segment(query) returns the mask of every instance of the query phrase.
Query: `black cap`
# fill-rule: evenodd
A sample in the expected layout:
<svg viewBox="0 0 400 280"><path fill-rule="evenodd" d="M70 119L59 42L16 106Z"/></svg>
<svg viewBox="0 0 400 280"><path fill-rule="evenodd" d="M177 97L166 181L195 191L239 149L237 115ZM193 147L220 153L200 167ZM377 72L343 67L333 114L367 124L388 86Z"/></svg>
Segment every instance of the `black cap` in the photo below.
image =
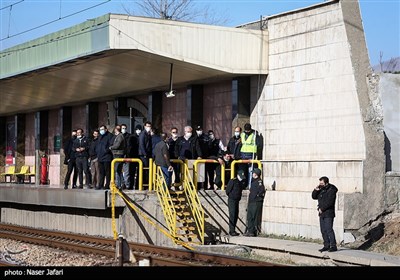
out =
<svg viewBox="0 0 400 280"><path fill-rule="evenodd" d="M238 170L237 174L238 176L241 180L245 179L245 175L243 170Z"/></svg>
<svg viewBox="0 0 400 280"><path fill-rule="evenodd" d="M250 131L252 128L250 123L246 123L244 126L244 130L246 131Z"/></svg>
<svg viewBox="0 0 400 280"><path fill-rule="evenodd" d="M142 126L138 124L137 126L136 124L135 130L138 130L136 129L142 130Z"/></svg>
<svg viewBox="0 0 400 280"><path fill-rule="evenodd" d="M261 170L258 168L254 168L253 171L253 173L257 174L258 177L262 176L261 175Z"/></svg>
<svg viewBox="0 0 400 280"><path fill-rule="evenodd" d="M203 130L201 126L199 124L197 127L196 125L196 130Z"/></svg>

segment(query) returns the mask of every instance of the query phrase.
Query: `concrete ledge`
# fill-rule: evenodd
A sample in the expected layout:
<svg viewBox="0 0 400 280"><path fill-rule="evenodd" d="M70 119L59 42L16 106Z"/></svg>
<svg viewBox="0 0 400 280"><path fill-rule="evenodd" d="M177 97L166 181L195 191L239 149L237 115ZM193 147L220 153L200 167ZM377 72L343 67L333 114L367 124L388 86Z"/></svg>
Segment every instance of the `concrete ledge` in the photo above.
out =
<svg viewBox="0 0 400 280"><path fill-rule="evenodd" d="M344 263L355 264L362 266L400 266L400 257L394 256L359 250L355 250L346 248L338 248L338 252L327 252L321 253L318 251L322 245L314 243L277 239L258 237L245 237L241 236L237 237L232 237L226 236L222 241L228 243L247 246L260 249L284 252L297 255L310 256L323 259L331 259L331 260Z"/></svg>
<svg viewBox="0 0 400 280"><path fill-rule="evenodd" d="M0 185L0 202L8 202L22 204L43 205L47 206L68 207L88 209L106 209L106 191L87 189L72 189L64 190L62 186L41 186L35 185L27 187L27 185L21 184L22 185L14 184Z"/></svg>

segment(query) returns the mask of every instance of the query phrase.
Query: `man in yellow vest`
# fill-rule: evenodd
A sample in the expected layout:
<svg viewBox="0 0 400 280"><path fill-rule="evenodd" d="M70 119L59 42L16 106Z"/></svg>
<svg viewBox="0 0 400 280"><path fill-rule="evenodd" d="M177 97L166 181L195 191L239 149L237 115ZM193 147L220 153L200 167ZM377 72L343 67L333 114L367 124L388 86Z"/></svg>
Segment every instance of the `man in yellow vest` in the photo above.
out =
<svg viewBox="0 0 400 280"><path fill-rule="evenodd" d="M241 133L241 140L242 146L240 151L241 153L241 159L244 160L253 160L257 159L257 157L258 149L260 145L260 141L258 133L254 130L252 128L250 123L246 123L244 126L244 132ZM238 170L243 170L246 175L246 179L251 178L251 176L249 176L249 165L247 164L243 164L239 165ZM251 166L251 170L253 169Z"/></svg>

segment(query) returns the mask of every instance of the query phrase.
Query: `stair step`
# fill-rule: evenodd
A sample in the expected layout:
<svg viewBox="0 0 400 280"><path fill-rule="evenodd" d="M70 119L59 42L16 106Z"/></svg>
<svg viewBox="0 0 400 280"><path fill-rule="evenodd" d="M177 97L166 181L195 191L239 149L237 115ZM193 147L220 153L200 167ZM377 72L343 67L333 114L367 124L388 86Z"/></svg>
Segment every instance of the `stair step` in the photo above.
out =
<svg viewBox="0 0 400 280"><path fill-rule="evenodd" d="M183 224L190 224L196 222L192 219L188 219L183 218L179 219L178 218L177 222Z"/></svg>
<svg viewBox="0 0 400 280"><path fill-rule="evenodd" d="M190 212L177 212L177 215L180 216L190 216L191 215Z"/></svg>
<svg viewBox="0 0 400 280"><path fill-rule="evenodd" d="M197 238L197 235L195 234L178 234L175 236L179 237L184 238Z"/></svg>
<svg viewBox="0 0 400 280"><path fill-rule="evenodd" d="M180 209L184 209L188 206L184 205L173 205L174 208Z"/></svg>
<svg viewBox="0 0 400 280"><path fill-rule="evenodd" d="M172 201L177 201L182 202L187 200L184 198L179 198L181 197L177 198L172 198Z"/></svg>
<svg viewBox="0 0 400 280"><path fill-rule="evenodd" d="M188 231L194 231L195 229L195 227L193 226L184 226L176 228L179 230Z"/></svg>

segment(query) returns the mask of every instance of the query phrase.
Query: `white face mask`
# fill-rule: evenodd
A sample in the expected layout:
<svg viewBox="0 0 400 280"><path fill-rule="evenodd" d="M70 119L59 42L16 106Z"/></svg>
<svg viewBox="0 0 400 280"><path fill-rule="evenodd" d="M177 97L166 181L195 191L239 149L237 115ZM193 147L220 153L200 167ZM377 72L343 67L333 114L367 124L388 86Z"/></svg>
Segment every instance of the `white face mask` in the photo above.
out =
<svg viewBox="0 0 400 280"><path fill-rule="evenodd" d="M137 135L139 135L141 131L142 130L137 129L136 132Z"/></svg>
<svg viewBox="0 0 400 280"><path fill-rule="evenodd" d="M234 133L235 137L239 137L240 136L240 132L236 132L236 130Z"/></svg>
<svg viewBox="0 0 400 280"><path fill-rule="evenodd" d="M126 128L122 128L121 131L124 135L126 132Z"/></svg>
<svg viewBox="0 0 400 280"><path fill-rule="evenodd" d="M82 135L78 135L77 137L78 139L82 138Z"/></svg>
<svg viewBox="0 0 400 280"><path fill-rule="evenodd" d="M188 139L192 136L192 133L185 133L185 138Z"/></svg>
<svg viewBox="0 0 400 280"><path fill-rule="evenodd" d="M171 133L173 139L176 139L178 137L177 133Z"/></svg>
<svg viewBox="0 0 400 280"><path fill-rule="evenodd" d="M151 128L152 127L145 127L146 132L150 132Z"/></svg>
<svg viewBox="0 0 400 280"><path fill-rule="evenodd" d="M203 132L200 130L201 131L196 131L196 132L198 136L202 135Z"/></svg>
<svg viewBox="0 0 400 280"><path fill-rule="evenodd" d="M242 181L242 178L238 175L237 174L237 179L240 181Z"/></svg>

